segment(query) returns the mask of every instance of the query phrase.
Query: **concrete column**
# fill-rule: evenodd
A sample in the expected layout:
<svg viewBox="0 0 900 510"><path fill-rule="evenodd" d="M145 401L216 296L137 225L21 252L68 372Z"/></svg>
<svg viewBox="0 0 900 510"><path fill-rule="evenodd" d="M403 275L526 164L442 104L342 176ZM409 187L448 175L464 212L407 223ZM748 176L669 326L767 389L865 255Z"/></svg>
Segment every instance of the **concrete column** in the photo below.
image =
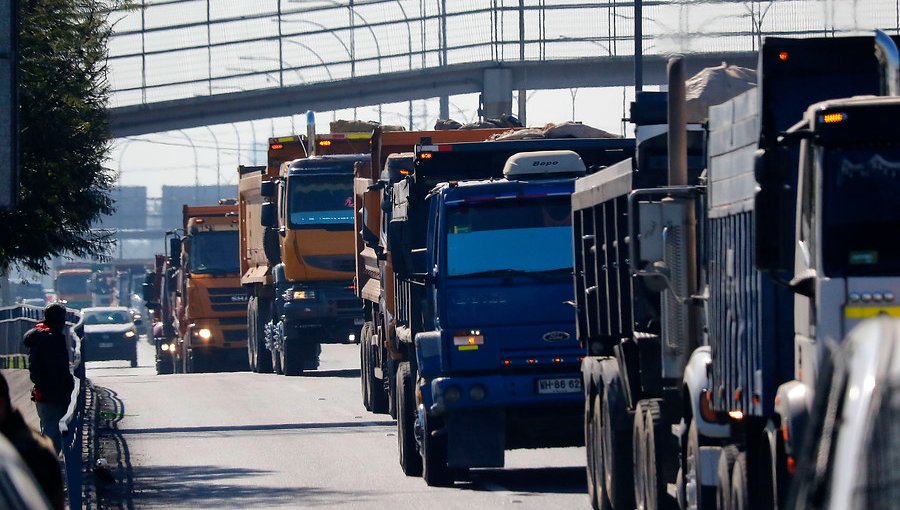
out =
<svg viewBox="0 0 900 510"><path fill-rule="evenodd" d="M487 69L484 72L482 98L482 110L481 114L483 118L496 118L503 114L512 114L512 93L513 89L512 84L513 75L511 69L499 68Z"/></svg>
<svg viewBox="0 0 900 510"><path fill-rule="evenodd" d="M439 97L439 119L450 119L449 104L449 95L443 95Z"/></svg>

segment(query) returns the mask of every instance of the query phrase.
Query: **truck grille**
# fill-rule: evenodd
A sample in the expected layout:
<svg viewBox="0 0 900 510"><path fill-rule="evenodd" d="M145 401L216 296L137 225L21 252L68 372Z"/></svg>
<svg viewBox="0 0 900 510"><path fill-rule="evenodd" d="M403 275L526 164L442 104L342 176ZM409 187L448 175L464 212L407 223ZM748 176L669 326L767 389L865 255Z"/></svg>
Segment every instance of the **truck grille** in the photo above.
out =
<svg viewBox="0 0 900 510"><path fill-rule="evenodd" d="M219 319L221 325L224 326L236 326L234 325L246 326L247 322L247 318L244 316L240 317L227 317Z"/></svg>
<svg viewBox="0 0 900 510"><path fill-rule="evenodd" d="M304 261L311 266L327 270L345 272L355 272L356 266L356 258L352 255L320 255L316 256L305 256Z"/></svg>
<svg viewBox="0 0 900 510"><path fill-rule="evenodd" d="M214 312L234 312L246 310L247 306L247 297L244 289L240 287L234 288L209 288L208 290L210 297L211 307Z"/></svg>
<svg viewBox="0 0 900 510"><path fill-rule="evenodd" d="M342 309L358 309L362 307L361 301L358 299L336 299L335 302L336 307Z"/></svg>

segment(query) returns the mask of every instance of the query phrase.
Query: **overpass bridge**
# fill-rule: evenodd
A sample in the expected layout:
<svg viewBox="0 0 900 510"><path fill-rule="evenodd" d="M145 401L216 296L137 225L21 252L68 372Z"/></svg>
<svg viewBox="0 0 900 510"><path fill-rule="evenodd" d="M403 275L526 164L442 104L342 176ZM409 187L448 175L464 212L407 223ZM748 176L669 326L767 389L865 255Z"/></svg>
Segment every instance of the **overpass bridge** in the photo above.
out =
<svg viewBox="0 0 900 510"><path fill-rule="evenodd" d="M110 44L111 120L115 137L299 114L307 110L324 111L439 97L442 117L448 116L447 96L478 92L486 115L525 110L512 108L512 91L585 87L625 86L635 84L634 61L642 61L643 84L661 84L664 59L671 54L685 54L690 69L727 62L755 68L754 52L764 36L833 36L875 28L900 28L895 0L868 0L864 6L836 0L745 1L723 0L606 0L599 2L568 0L272 0L264 2L224 2L220 0L156 0L118 17Z"/></svg>

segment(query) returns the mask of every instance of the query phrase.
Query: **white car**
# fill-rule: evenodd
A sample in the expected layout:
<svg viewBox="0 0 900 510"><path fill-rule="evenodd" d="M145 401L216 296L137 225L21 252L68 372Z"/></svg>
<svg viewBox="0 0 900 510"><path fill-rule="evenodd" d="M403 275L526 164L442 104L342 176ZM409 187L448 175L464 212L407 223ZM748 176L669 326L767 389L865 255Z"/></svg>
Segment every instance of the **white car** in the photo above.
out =
<svg viewBox="0 0 900 510"><path fill-rule="evenodd" d="M130 361L132 367L137 367L137 350L138 334L131 311L124 307L90 307L81 310L84 329L83 337L84 361L126 360Z"/></svg>

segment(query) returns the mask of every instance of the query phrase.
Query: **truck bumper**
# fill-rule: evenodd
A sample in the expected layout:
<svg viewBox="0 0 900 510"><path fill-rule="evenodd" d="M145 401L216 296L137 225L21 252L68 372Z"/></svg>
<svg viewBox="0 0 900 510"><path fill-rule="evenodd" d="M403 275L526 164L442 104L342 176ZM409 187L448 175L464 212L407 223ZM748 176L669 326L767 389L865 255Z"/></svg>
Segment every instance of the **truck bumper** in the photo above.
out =
<svg viewBox="0 0 900 510"><path fill-rule="evenodd" d="M357 333L364 320L362 302L346 283L335 284L327 282L323 283L302 285L302 290L313 291L315 298L285 301L283 308L284 335L292 338L297 337L305 341L316 343L355 343ZM291 289L290 293L301 288Z"/></svg>
<svg viewBox="0 0 900 510"><path fill-rule="evenodd" d="M441 416L448 438L448 461L452 467L502 467L504 460L504 451L509 449L579 446L583 445L583 395L580 385L581 375L577 372L558 373L448 377L435 378L430 385L432 401L429 414ZM565 393L547 393L561 390Z"/></svg>

